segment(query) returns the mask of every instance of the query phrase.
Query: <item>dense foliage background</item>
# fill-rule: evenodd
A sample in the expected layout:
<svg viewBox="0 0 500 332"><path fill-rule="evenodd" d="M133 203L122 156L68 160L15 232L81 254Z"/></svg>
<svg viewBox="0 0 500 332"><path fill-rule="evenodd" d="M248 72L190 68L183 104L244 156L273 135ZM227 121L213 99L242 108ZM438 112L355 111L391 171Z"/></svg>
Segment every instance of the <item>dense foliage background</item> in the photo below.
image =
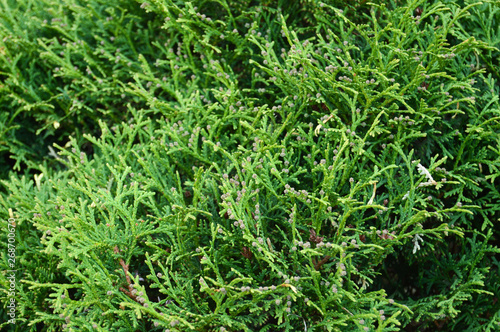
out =
<svg viewBox="0 0 500 332"><path fill-rule="evenodd" d="M500 192L500 1L298 1L154 0L146 2L118 1L1 0L0 5L0 159L2 221L1 328L28 331L496 331L500 323ZM15 218L16 324L10 325L7 305L10 300L8 225Z"/></svg>

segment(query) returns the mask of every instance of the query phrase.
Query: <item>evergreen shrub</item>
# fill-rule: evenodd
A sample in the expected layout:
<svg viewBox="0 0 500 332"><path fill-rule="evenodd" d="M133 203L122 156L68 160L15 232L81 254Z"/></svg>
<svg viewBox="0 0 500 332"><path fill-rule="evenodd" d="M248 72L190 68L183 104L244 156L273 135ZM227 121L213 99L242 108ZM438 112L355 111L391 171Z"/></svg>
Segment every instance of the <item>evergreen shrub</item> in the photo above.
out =
<svg viewBox="0 0 500 332"><path fill-rule="evenodd" d="M500 323L500 120L500 1L435 1L199 0L151 0L147 2L87 0L1 0L0 5L0 163L1 184L1 329L26 331L498 331ZM14 326L8 315L12 297L16 302ZM15 270L15 296L12 292L8 270ZM15 251L9 244L9 229L15 229Z"/></svg>

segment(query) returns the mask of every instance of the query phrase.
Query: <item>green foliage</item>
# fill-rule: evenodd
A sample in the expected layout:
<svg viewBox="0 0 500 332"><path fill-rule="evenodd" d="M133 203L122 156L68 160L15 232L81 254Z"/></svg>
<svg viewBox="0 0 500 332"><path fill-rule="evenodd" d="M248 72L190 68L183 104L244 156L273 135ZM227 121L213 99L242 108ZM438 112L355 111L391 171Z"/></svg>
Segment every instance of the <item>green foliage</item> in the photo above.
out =
<svg viewBox="0 0 500 332"><path fill-rule="evenodd" d="M154 0L143 3L91 1L5 1L0 1L0 109L1 136L0 153L16 163L2 163L2 270L8 271L7 218L16 219L16 329L20 331L347 331L450 330L495 331L500 323L499 284L500 159L499 40L499 1L375 1L190 1ZM3 304L8 302L9 279L0 273ZM9 326L6 305L1 312L4 327Z"/></svg>

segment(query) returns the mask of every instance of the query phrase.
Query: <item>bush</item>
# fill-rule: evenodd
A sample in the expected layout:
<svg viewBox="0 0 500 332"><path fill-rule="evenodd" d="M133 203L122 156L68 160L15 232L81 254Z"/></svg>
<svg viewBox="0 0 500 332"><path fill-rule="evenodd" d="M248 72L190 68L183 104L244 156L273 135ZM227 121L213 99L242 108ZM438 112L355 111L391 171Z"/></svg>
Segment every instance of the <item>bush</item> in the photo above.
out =
<svg viewBox="0 0 500 332"><path fill-rule="evenodd" d="M99 1L6 1L1 2L0 101L2 129L1 155L16 162L3 162L2 227L3 271L16 270L14 279L9 273L0 276L3 291L2 327L13 326L8 305L15 298L15 329L21 331L399 331L495 331L500 323L499 241L500 201L500 136L499 71L500 13L499 1L375 1L193 1L109 2Z"/></svg>

